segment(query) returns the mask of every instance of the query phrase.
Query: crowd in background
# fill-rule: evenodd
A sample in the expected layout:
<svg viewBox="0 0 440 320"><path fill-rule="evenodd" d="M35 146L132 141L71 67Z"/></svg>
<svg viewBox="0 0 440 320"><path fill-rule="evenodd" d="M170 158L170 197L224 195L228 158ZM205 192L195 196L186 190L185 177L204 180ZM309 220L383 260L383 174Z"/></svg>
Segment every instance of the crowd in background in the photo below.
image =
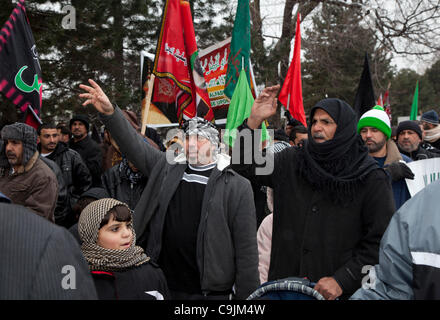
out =
<svg viewBox="0 0 440 320"><path fill-rule="evenodd" d="M150 127L143 132L134 112L115 108L94 81L82 86L84 98L89 99L99 113L103 128L102 140L92 138L89 118L83 114L74 115L68 124L43 123L37 130L23 123L10 124L1 129L0 176L1 216L2 233L16 241L11 252L24 251L12 259L2 258L0 273L0 294L1 298L134 299L245 299L263 283L290 277L308 277L314 284L314 289L326 299L390 299L439 298L440 294L436 280L438 266L418 262L408 235L411 228L419 230L417 252L436 254L436 233L419 231L432 222L419 218L424 214L437 219L431 208L423 209L434 195L435 184L412 200L405 179L415 179L407 163L440 156L440 128L438 114L433 110L424 113L419 121L404 121L393 127L384 109L378 105L357 119L350 105L338 99L324 99L310 110L307 126L288 115L285 127L273 129L274 135L260 148L245 148L244 143L236 143L227 155L221 151L221 128L201 118L189 119L182 127L183 133L165 141ZM277 87L266 88L255 101L251 114L238 129L237 141L245 138L260 139L258 127L275 112L273 104ZM38 264L38 259L46 259L38 277L27 279L31 284L12 289L20 271ZM76 266L78 291L63 290L61 268L51 267L63 265ZM377 286L373 289L361 288L365 265L376 266ZM260 151L273 166L273 171L263 175L257 173L262 166L252 155ZM231 154L238 153L240 162L231 164ZM167 148L172 150L173 160L169 161L166 156ZM247 153L251 153L251 163L244 161ZM14 234L14 227L27 231ZM6 249L4 244L0 244L2 255ZM432 241L432 248L422 248ZM415 203L425 203L423 208Z"/></svg>

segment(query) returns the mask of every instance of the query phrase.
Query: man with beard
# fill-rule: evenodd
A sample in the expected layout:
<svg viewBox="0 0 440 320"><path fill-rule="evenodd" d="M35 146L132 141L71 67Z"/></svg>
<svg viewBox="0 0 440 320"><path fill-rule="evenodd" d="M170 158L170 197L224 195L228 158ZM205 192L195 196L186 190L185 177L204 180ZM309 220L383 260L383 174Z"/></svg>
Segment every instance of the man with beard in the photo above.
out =
<svg viewBox="0 0 440 320"><path fill-rule="evenodd" d="M2 129L1 134L2 140L0 150L0 191L12 200L14 204L22 205L32 210L42 217L54 222L54 212L58 196L58 184L56 176L52 171L40 158L37 149L37 135L35 129L23 123L16 123L6 126Z"/></svg>
<svg viewBox="0 0 440 320"><path fill-rule="evenodd" d="M212 123L201 118L196 117L185 122L183 128L185 134L184 151L176 156L172 147L165 153L154 148L141 137L123 115L121 109L114 107L97 83L90 79L90 86L79 85L85 91L79 96L86 99L83 105L92 104L100 114L100 119L111 134L123 154L149 179L134 211L134 225L139 245L144 248L154 262L158 262L164 272L173 300L223 300L231 298L245 299L259 286L255 209L250 182L231 169L229 156L219 151L219 132Z"/></svg>
<svg viewBox="0 0 440 320"><path fill-rule="evenodd" d="M414 175L405 163L413 161L408 157L401 154L391 137L391 129L389 117L381 106L376 106L362 115L358 123L357 129L369 151L369 155L373 157L381 168L384 168L390 175L392 179L392 186L396 210L407 200L411 197L404 178L414 179Z"/></svg>
<svg viewBox="0 0 440 320"><path fill-rule="evenodd" d="M70 121L70 128L73 138L70 140L69 147L78 152L81 156L90 172L92 179L92 187L99 187L103 184L101 183L102 165L102 151L98 144L88 135L89 127L89 120L87 116L82 114L77 114Z"/></svg>
<svg viewBox="0 0 440 320"><path fill-rule="evenodd" d="M263 121L277 112L276 96L279 89L279 85L265 89L255 101L249 118L245 120L241 127L233 150L232 159L233 164L240 160L233 168L246 177L261 184L273 188L274 200L273 233L268 281L292 277L306 277L315 284L314 289L321 293L326 299L347 298L360 287L363 276L362 267L377 264L380 240L395 210L390 181L387 175L368 154L368 150L356 130L356 116L352 108L345 102L338 99L325 99L317 103L310 111L308 137L302 148L287 148L271 157L266 157L263 163L256 157L258 150L253 143L244 145L241 141L250 139L249 135L256 141L260 141L261 130L257 130ZM260 170L265 167L274 168L272 172Z"/></svg>
<svg viewBox="0 0 440 320"><path fill-rule="evenodd" d="M431 158L440 157L440 154L435 153L425 149L421 146L423 139L423 134L421 129L417 122L410 120L399 123L397 130L397 139L398 147L401 153L408 156L413 160L421 160Z"/></svg>
<svg viewBox="0 0 440 320"><path fill-rule="evenodd" d="M38 148L42 156L53 161L58 165L62 172L63 178L66 185L68 197L67 202L67 211L64 216L57 219L56 223L67 228L76 223L76 219L73 217L71 209L83 193L90 188L92 181L90 173L79 153L69 148L67 144L61 141L57 128L54 124L46 123L40 126L37 131L39 141Z"/></svg>

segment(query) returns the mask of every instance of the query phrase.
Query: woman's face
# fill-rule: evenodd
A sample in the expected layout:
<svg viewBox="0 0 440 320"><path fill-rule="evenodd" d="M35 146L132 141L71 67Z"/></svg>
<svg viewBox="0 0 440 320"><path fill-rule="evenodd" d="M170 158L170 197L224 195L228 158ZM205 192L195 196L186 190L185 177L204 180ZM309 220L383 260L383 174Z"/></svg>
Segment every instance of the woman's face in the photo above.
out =
<svg viewBox="0 0 440 320"><path fill-rule="evenodd" d="M98 235L97 244L105 249L122 250L126 249L130 247L133 239L133 233L131 227L131 222L122 222L114 220L112 215L109 222L100 229Z"/></svg>

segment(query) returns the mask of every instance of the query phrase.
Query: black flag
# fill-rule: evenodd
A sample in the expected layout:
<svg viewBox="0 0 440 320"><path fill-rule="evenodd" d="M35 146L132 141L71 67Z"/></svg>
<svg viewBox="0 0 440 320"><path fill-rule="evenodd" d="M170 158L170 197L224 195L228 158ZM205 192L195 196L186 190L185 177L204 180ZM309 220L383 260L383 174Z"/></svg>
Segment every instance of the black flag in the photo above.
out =
<svg viewBox="0 0 440 320"><path fill-rule="evenodd" d="M362 73L354 102L353 107L357 115L358 121L362 115L376 105L376 103L373 85L369 66L369 62L367 53L365 53L364 67Z"/></svg>
<svg viewBox="0 0 440 320"><path fill-rule="evenodd" d="M40 116L42 101L42 81L41 68L39 62L37 50L24 5L24 0L20 0L17 4L9 18L0 31L0 91L20 109L24 114L24 122L36 128L41 123Z"/></svg>

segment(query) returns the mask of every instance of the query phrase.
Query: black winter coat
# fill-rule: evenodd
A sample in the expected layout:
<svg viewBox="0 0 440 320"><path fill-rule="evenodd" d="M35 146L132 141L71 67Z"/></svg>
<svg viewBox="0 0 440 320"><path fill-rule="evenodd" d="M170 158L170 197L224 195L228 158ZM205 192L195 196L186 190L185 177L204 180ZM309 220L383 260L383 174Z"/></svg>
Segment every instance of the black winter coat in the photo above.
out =
<svg viewBox="0 0 440 320"><path fill-rule="evenodd" d="M69 197L70 207L74 205L81 195L90 188L92 181L90 172L81 157L79 153L69 148L64 142L59 142L54 150L47 158L57 163L63 173L64 178L67 188Z"/></svg>
<svg viewBox="0 0 440 320"><path fill-rule="evenodd" d="M62 222L66 219L70 212L70 207L68 202L69 198L67 191L67 187L62 173L60 167L53 161L47 158L40 155L40 159L53 171L57 179L58 185L58 195L57 202L54 214L55 223L62 226Z"/></svg>
<svg viewBox="0 0 440 320"><path fill-rule="evenodd" d="M440 154L433 151L430 151L425 149L421 146L419 146L418 149L412 152L407 152L403 151L399 146L399 151L403 154L409 157L414 161L428 159L433 158L440 157Z"/></svg>
<svg viewBox="0 0 440 320"><path fill-rule="evenodd" d="M119 163L111 168L105 171L102 177L102 184L104 189L106 190L110 197L126 203L133 211L136 206L148 181L149 180L145 177L137 183L132 183L128 178L125 173L119 171Z"/></svg>
<svg viewBox="0 0 440 320"><path fill-rule="evenodd" d="M78 152L85 163L90 172L92 179L92 187L101 187L102 161L102 150L100 146L92 139L88 135L82 140L75 142L72 138L69 143L70 148Z"/></svg>
<svg viewBox="0 0 440 320"><path fill-rule="evenodd" d="M148 262L140 266L130 268L124 271L115 272L95 271L91 272L93 277L99 300L123 300L127 299L132 300L156 300L169 299L169 293L164 274L155 264Z"/></svg>
<svg viewBox="0 0 440 320"><path fill-rule="evenodd" d="M232 165L235 170L256 183L273 188L274 204L272 244L269 274L269 281L290 277L307 277L313 282L317 282L323 277L333 277L343 290L343 296L347 297L361 286L362 268L367 265L375 265L378 261L379 246L381 238L395 210L392 191L389 179L383 169L379 168L372 171L367 175L353 202L347 202L344 206L336 205L326 192L319 190L313 190L309 182L300 177L295 167L293 154L298 151L294 148L286 148L271 159L266 158L268 167L273 166L273 173L266 175L255 175L256 163ZM243 147L241 153L246 157Z"/></svg>

